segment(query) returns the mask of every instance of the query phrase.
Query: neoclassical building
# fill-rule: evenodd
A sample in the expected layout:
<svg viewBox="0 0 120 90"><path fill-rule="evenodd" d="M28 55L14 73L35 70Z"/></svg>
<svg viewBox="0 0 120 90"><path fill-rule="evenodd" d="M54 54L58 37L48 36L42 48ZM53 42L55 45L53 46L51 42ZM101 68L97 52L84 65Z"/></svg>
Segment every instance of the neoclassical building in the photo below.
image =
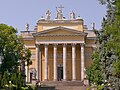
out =
<svg viewBox="0 0 120 90"><path fill-rule="evenodd" d="M29 31L28 29L29 27L28 23L26 26L26 30L21 32L22 39L24 43L26 48L29 48L32 54L31 58L32 62L32 65L29 66L29 70L26 66L26 81L29 82L32 80L49 81L80 81L84 80L85 74L85 69L90 65L92 61L91 57L92 53L96 46L95 41L95 37L96 37L93 31L94 30L88 30L86 26L85 24L84 26L84 20L79 17L75 18L75 13L72 11L70 14L70 19L68 20L64 18L62 12L62 8L58 7L57 10L57 14L55 19L53 20L50 19L51 15L51 12L48 10L44 19L43 16L39 21L38 19L37 25L33 31Z"/></svg>

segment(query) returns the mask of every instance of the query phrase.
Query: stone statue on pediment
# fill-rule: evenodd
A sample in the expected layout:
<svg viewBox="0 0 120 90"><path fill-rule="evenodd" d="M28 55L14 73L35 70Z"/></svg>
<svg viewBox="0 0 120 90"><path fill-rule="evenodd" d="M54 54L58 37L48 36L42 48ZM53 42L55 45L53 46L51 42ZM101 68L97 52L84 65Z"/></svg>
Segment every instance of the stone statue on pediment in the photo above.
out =
<svg viewBox="0 0 120 90"><path fill-rule="evenodd" d="M48 10L45 15L45 19L48 20L50 20L51 14L52 13Z"/></svg>
<svg viewBox="0 0 120 90"><path fill-rule="evenodd" d="M29 26L28 22L25 26L25 30L28 31L29 30Z"/></svg>
<svg viewBox="0 0 120 90"><path fill-rule="evenodd" d="M72 11L70 14L70 19L73 20L75 19L75 13Z"/></svg>
<svg viewBox="0 0 120 90"><path fill-rule="evenodd" d="M61 6L60 7L56 7L57 15L56 14L56 19L59 20L63 19L62 8L65 8Z"/></svg>

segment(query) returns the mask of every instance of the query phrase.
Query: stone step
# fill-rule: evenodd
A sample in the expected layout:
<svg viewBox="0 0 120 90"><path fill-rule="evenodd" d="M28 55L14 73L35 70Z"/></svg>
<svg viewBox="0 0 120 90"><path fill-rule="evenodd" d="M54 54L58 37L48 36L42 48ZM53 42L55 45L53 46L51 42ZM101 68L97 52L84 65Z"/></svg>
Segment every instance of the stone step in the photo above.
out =
<svg viewBox="0 0 120 90"><path fill-rule="evenodd" d="M90 87L88 86L84 87L86 86L56 86L55 89L58 90L86 90L86 89Z"/></svg>
<svg viewBox="0 0 120 90"><path fill-rule="evenodd" d="M83 82L79 81L45 81L40 83L42 84L40 85L47 86L83 86Z"/></svg>
<svg viewBox="0 0 120 90"><path fill-rule="evenodd" d="M86 89L91 87L89 86L85 86L84 87L83 82L79 81L44 81L40 82L41 84L40 88L39 86L37 90L88 90ZM91 89L90 88L90 90L91 90Z"/></svg>

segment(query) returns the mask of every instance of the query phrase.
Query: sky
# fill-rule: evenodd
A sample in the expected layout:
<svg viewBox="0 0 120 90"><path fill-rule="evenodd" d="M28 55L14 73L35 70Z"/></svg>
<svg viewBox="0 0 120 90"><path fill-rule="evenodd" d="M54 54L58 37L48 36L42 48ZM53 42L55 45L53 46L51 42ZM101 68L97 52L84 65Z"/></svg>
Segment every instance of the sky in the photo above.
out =
<svg viewBox="0 0 120 90"><path fill-rule="evenodd" d="M18 29L18 32L23 31L24 31L25 27L25 24L28 23L30 27L29 30L34 30L34 26L35 28L37 21L42 17L40 16L45 16L46 11L49 10L51 11L51 15L52 19L55 19L56 15L56 7L60 6L60 5L64 6L63 11L63 15L67 18L65 19L69 19L70 12L73 11L75 12L76 16L81 16L84 21L84 24L88 26L88 29L91 29L91 23L93 22L95 23L95 27L96 29L100 29L101 27L102 18L104 17L106 13L106 9L105 6L99 4L98 0L0 0L0 23L3 23L8 25L13 26L13 27Z"/></svg>

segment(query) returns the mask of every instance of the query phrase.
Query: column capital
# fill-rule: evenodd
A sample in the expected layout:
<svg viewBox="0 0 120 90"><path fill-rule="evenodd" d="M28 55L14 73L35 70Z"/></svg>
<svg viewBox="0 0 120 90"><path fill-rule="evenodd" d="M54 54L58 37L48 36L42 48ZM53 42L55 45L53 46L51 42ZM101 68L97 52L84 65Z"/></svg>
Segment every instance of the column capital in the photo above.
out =
<svg viewBox="0 0 120 90"><path fill-rule="evenodd" d="M43 45L48 46L50 44L45 44Z"/></svg>
<svg viewBox="0 0 120 90"><path fill-rule="evenodd" d="M54 47L57 47L59 45L57 44L53 44Z"/></svg>
<svg viewBox="0 0 120 90"><path fill-rule="evenodd" d="M44 44L45 48L47 48L49 44Z"/></svg>
<svg viewBox="0 0 120 90"><path fill-rule="evenodd" d="M73 43L70 45L75 46L76 46L76 43Z"/></svg>
<svg viewBox="0 0 120 90"><path fill-rule="evenodd" d="M64 46L65 46L68 44L66 43L61 44Z"/></svg>
<svg viewBox="0 0 120 90"><path fill-rule="evenodd" d="M38 48L40 45L41 44L36 44L34 45Z"/></svg>
<svg viewBox="0 0 120 90"><path fill-rule="evenodd" d="M85 46L85 43L80 43L81 46Z"/></svg>

